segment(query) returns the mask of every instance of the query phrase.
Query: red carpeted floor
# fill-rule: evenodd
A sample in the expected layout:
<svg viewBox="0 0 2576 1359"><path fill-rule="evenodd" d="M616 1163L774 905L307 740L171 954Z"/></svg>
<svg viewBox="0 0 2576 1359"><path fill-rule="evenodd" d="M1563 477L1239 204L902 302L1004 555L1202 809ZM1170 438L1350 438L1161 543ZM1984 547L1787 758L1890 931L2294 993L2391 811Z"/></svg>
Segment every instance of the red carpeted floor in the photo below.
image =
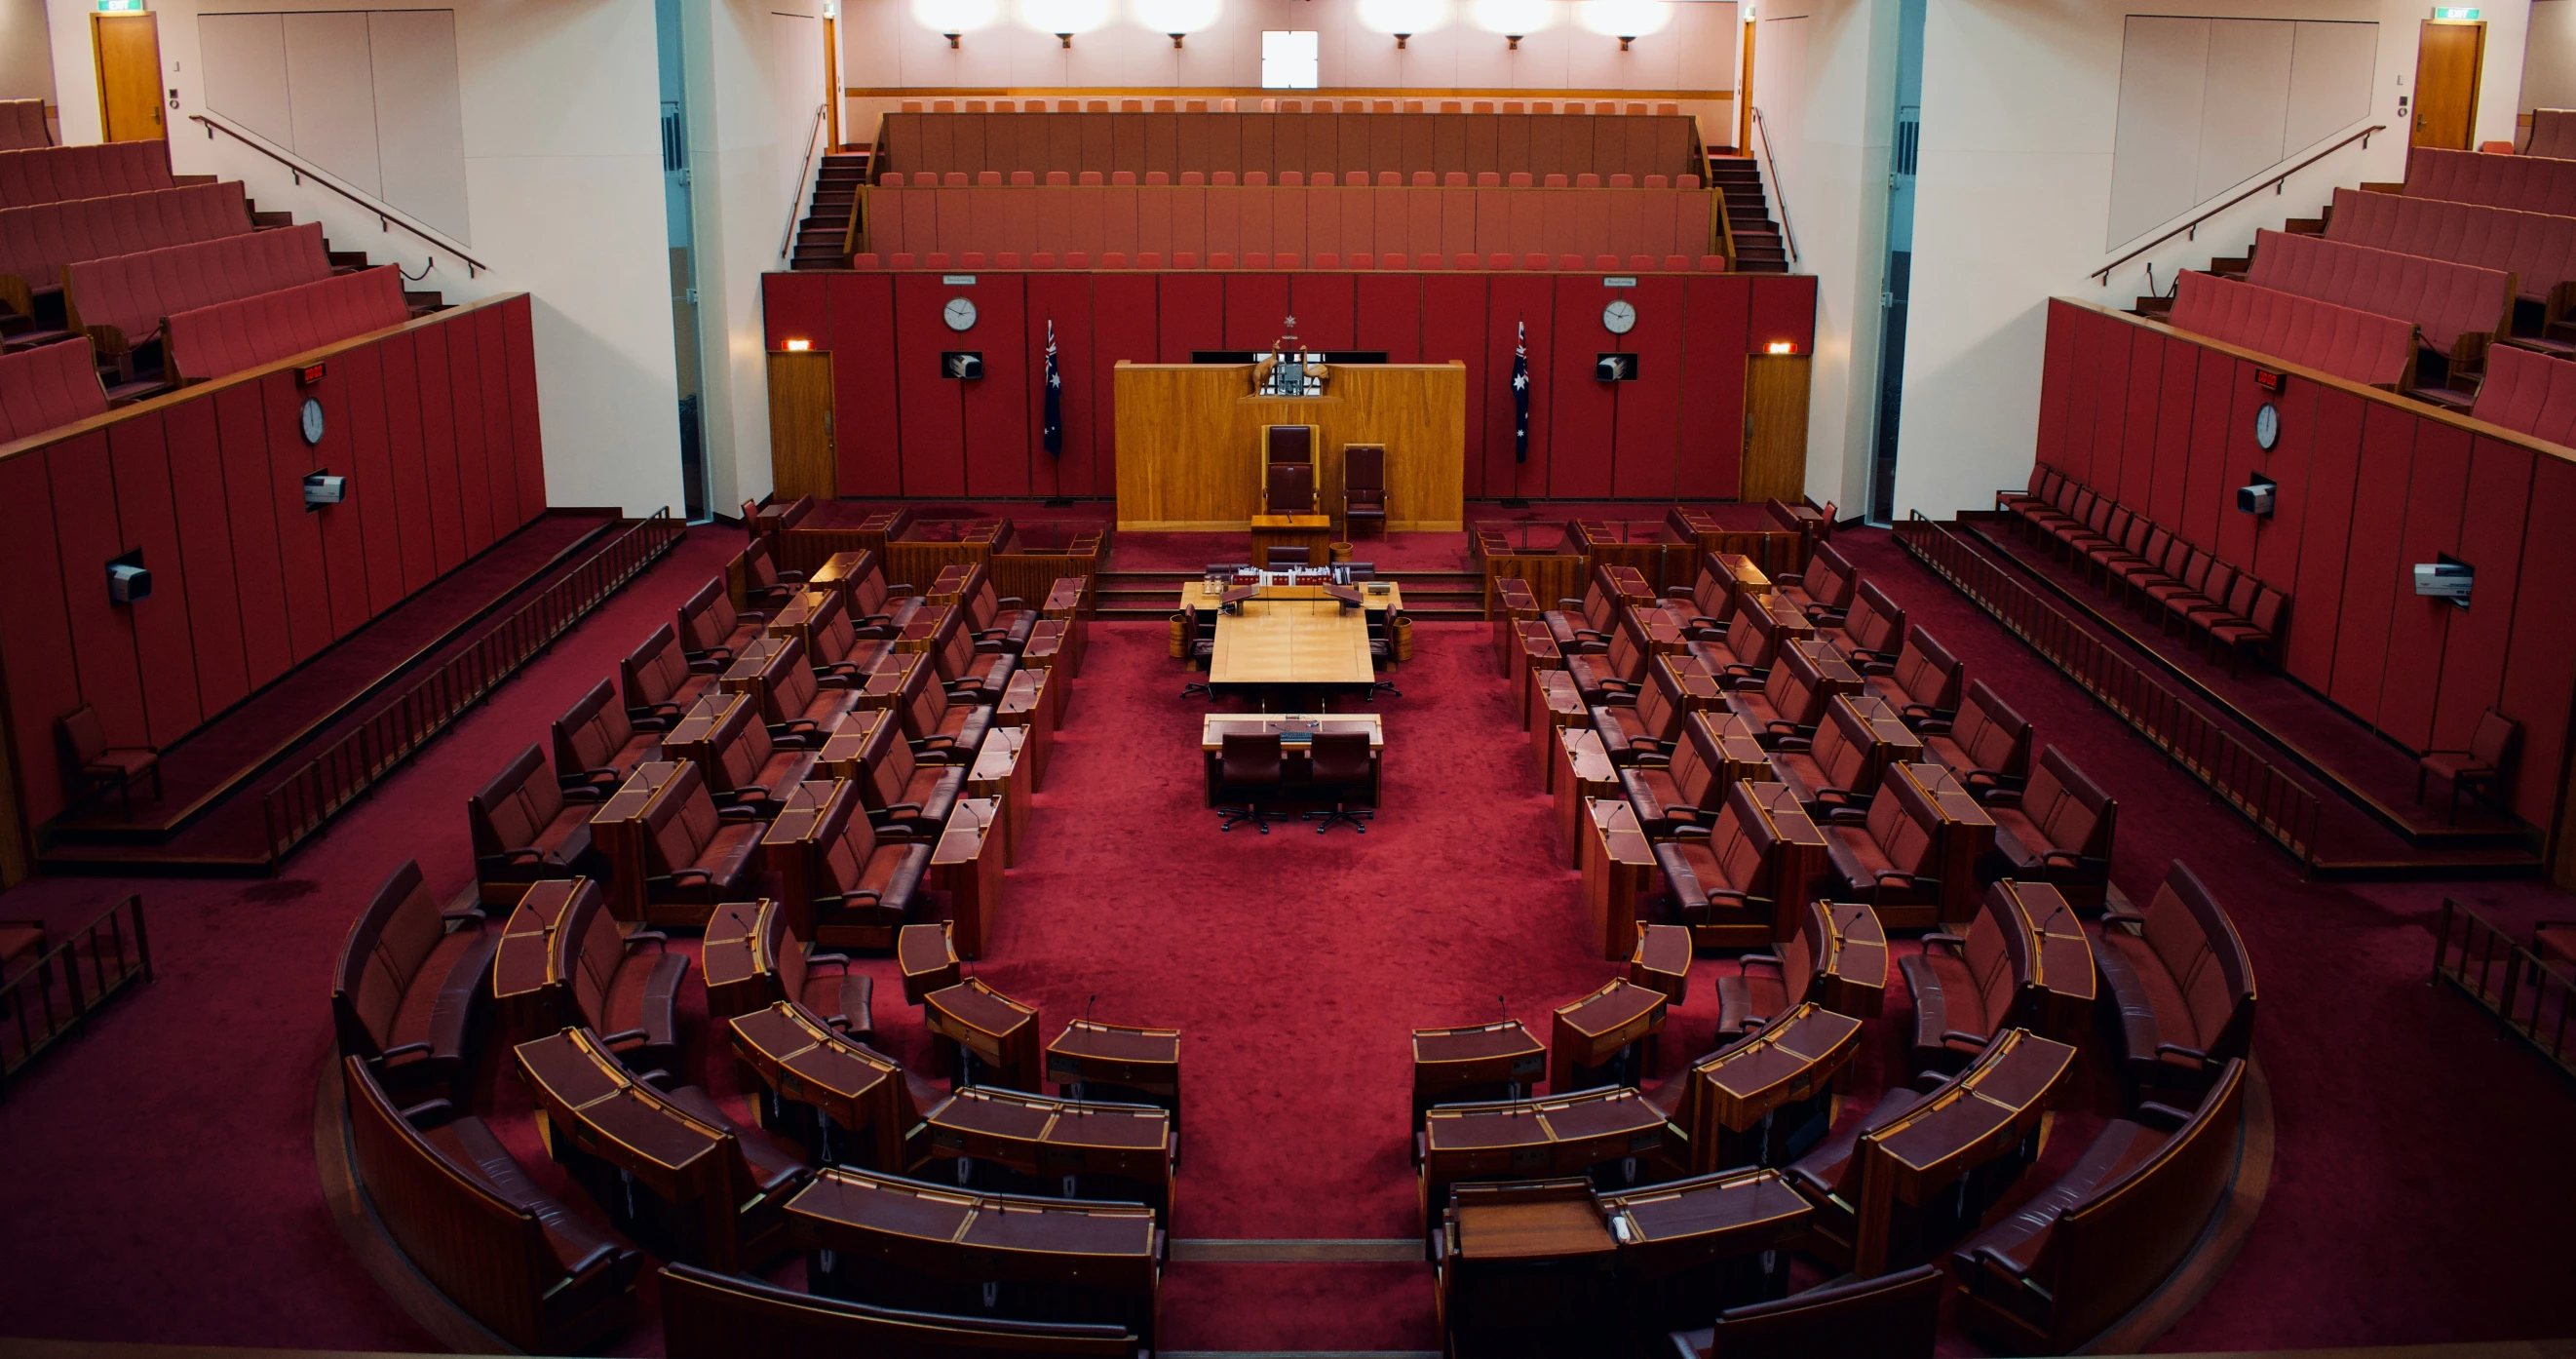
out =
<svg viewBox="0 0 2576 1359"><path fill-rule="evenodd" d="M1414 1231L1413 1186L1403 1157L1407 1029L1513 1013L1543 1030L1546 1011L1618 970L1583 951L1576 891L1479 625L1422 625L1402 699L1385 699L1390 749L1384 818L1364 837L1292 827L1220 835L1200 802L1192 702L1154 624L1099 625L981 976L1043 1010L1048 1033L1079 1012L1184 1030L1187 1133L1173 1235L1182 1238L1398 1237ZM394 863L417 855L442 891L467 881L462 797L598 678L739 545L734 534L702 530L291 862L285 879L265 883L46 881L0 896L0 914L72 922L128 889L146 893L160 975L11 1090L0 1124L13 1169L0 1183L0 1334L363 1349L428 1348L342 1247L313 1175L310 1092L328 1046L327 973L352 913ZM2564 1148L2576 1104L2567 1083L2425 977L2440 885L2359 888L2301 883L2283 857L1880 535L1851 534L1846 551L2123 801L2117 878L2143 900L2173 854L2186 855L2225 897L2253 949L2264 1000L2258 1048L2271 1080L2280 1133L2271 1199L2236 1267L2163 1344L2187 1350L2564 1335L2576 1322L2562 1248L2576 1177ZM1428 1271L1413 1265L1178 1264L1166 1281L1166 1345L1175 1349L1430 1349ZM2576 913L2567 895L2533 885L2478 884L2455 893L2513 916ZM1709 1045L1712 959L1662 1049L1665 1069ZM917 1060L919 1015L881 984L876 1020L887 1047ZM700 1026L694 1066L721 1095L735 1087ZM495 1075L494 1106L507 1118L514 1098Z"/></svg>

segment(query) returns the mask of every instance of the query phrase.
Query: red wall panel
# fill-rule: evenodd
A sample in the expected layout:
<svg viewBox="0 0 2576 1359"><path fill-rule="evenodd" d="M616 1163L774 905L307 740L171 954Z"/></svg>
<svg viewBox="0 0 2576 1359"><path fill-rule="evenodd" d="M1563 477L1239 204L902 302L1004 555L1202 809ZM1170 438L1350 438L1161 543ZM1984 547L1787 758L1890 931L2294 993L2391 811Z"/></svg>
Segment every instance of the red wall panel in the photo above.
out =
<svg viewBox="0 0 2576 1359"><path fill-rule="evenodd" d="M2192 435L2199 347L2168 339L2160 375L2156 413L2156 442L2148 467L2144 469L2145 481L2131 504L2145 510L2153 523L2170 529L2179 524ZM2124 469L2123 488L2136 482Z"/></svg>
<svg viewBox="0 0 2576 1359"><path fill-rule="evenodd" d="M2460 531L2469 478L2472 436L2456 427L2428 420L2419 422L2405 508L2404 528L2393 574L2382 578L2394 604L2377 724L2382 731L2414 751L2428 748L2447 633L2460 612L2448 603L2416 596L2411 591L2410 564L2435 560L2438 554L2460 552Z"/></svg>
<svg viewBox="0 0 2576 1359"><path fill-rule="evenodd" d="M1423 276L1412 274L1362 274L1355 277L1355 329L1353 349L1385 351L1390 363L1403 364L1421 362ZM1229 293L1229 319L1234 304Z"/></svg>
<svg viewBox="0 0 2576 1359"><path fill-rule="evenodd" d="M1688 415L1681 424L1676 493L1687 498L1732 498L1739 489L1751 288L1745 275L1690 275L1686 287L1687 315L1683 357Z"/></svg>
<svg viewBox="0 0 2576 1359"><path fill-rule="evenodd" d="M212 717L244 697L250 689L238 597L222 456L212 401L198 401L171 407L164 419L173 501L178 521L180 560L188 584L186 594L188 628L196 668L199 706L205 716Z"/></svg>
<svg viewBox="0 0 2576 1359"><path fill-rule="evenodd" d="M426 439L419 387L417 334L392 335L378 347L383 369L387 437L403 557L403 579L406 592L422 589L440 574L438 565L436 493L428 466Z"/></svg>
<svg viewBox="0 0 2576 1359"><path fill-rule="evenodd" d="M381 346L368 346L334 357L331 370L345 394L344 409L339 417L340 432L344 433L351 478L346 489L357 510L364 564L364 590L371 614L389 609L403 598L400 521L395 505L395 488L385 419Z"/></svg>
<svg viewBox="0 0 2576 1359"><path fill-rule="evenodd" d="M295 660L285 600L287 584L282 562L267 435L259 388L245 385L220 391L215 399L246 663L254 691L280 676Z"/></svg>
<svg viewBox="0 0 2576 1359"><path fill-rule="evenodd" d="M511 398L512 442L522 522L535 519L549 506L545 480L539 387L534 355L531 300L522 295L502 304L506 315L504 355Z"/></svg>
<svg viewBox="0 0 2576 1359"><path fill-rule="evenodd" d="M1114 493L1114 487L1094 488L1094 372L1090 278L1084 275L1039 273L1027 278L1028 425L1033 489L1036 494L1078 496ZM1052 455L1043 448L1044 357L1050 320L1057 344L1060 387L1061 449Z"/></svg>
<svg viewBox="0 0 2576 1359"><path fill-rule="evenodd" d="M2536 456L2532 450L2481 436L2473 441L2466 491L2467 513L2454 554L2478 569L2470 609L2461 611L2448 607L2438 692L2428 749L2467 749L2483 709L2500 701L2507 650L2518 621L2514 607L2519 582L2526 514L2531 502Z"/></svg>
<svg viewBox="0 0 2576 1359"><path fill-rule="evenodd" d="M1592 277L1559 275L1554 280L1554 338L1544 376L1551 393L1549 462L1546 494L1556 498L1601 498L1613 492L1613 433L1616 417L1615 384L1595 380L1596 353L1609 349L1609 336L1599 323L1601 288ZM1533 352L1533 378L1541 373Z"/></svg>
<svg viewBox="0 0 2576 1359"><path fill-rule="evenodd" d="M299 433L298 416L301 400L288 373L272 373L256 385L267 434L269 470L268 488L274 510L291 645L296 664L310 659L334 641L331 597L318 514L304 509L302 481L317 466Z"/></svg>
<svg viewBox="0 0 2576 1359"><path fill-rule="evenodd" d="M105 586L106 562L128 549L116 521L114 488L104 432L92 432L53 445L39 454L47 463L66 608L81 699L98 710L111 745L147 745L149 737L130 610L110 602Z"/></svg>
<svg viewBox="0 0 2576 1359"><path fill-rule="evenodd" d="M479 383L481 337L473 326L451 324L434 328L446 336L457 455L457 477L462 505L460 514L467 557L479 554L496 539L483 410L485 394Z"/></svg>
<svg viewBox="0 0 2576 1359"><path fill-rule="evenodd" d="M2513 633L2503 674L2500 710L2523 723L2522 752L2515 776L2513 797L2516 813L2532 823L2549 827L2555 820L2569 723L2571 690L2576 690L2576 600L2565 584L2576 577L2576 536L2567 526L2576 523L2576 466L2551 456L2537 459L2515 596ZM2487 584L2482 569L2477 587L2482 592ZM2472 614L2485 602L2473 597Z"/></svg>
<svg viewBox="0 0 2576 1359"><path fill-rule="evenodd" d="M1280 335L1282 319L1292 311L1289 301L1289 275L1277 273L1237 273L1223 276L1224 310L1223 349L1239 351L1265 351Z"/></svg>
<svg viewBox="0 0 2576 1359"><path fill-rule="evenodd" d="M2104 333L2098 353L2101 383L2094 408L2094 428L2089 466L2084 481L2099 494L2116 492L2121 480L2120 468L2125 446L2127 408L2136 328L2116 323Z"/></svg>
<svg viewBox="0 0 2576 1359"><path fill-rule="evenodd" d="M1318 350L1345 350L1353 348L1356 331L1354 275L1342 273L1301 273L1290 276L1289 306L1298 321L1297 332L1308 345Z"/></svg>
<svg viewBox="0 0 2576 1359"><path fill-rule="evenodd" d="M1553 288L1550 276L1506 273L1490 275L1486 350L1489 375L1486 418L1487 468L1485 494L1496 497L1547 496L1553 408L1551 391ZM1528 450L1525 459L1515 462L1515 405L1509 383L1514 363L1516 335L1526 327L1530 381Z"/></svg>
<svg viewBox="0 0 2576 1359"><path fill-rule="evenodd" d="M2195 406L2192 443L2181 517L2173 527L2196 546L2214 552L2218 547L2218 516L2223 502L2220 487L2225 478L2228 442L2234 427L2233 403L2240 387L2250 385L2249 367L2224 354L2203 350L2195 386Z"/></svg>
<svg viewBox="0 0 2576 1359"><path fill-rule="evenodd" d="M480 355L480 391L484 416L486 465L491 487L491 501L495 539L508 536L533 516L537 508L522 508L514 439L504 311L498 307L486 307L459 318L455 325L470 319L477 332Z"/></svg>
<svg viewBox="0 0 2576 1359"><path fill-rule="evenodd" d="M1162 363L1190 363L1194 351L1225 349L1223 276L1215 274L1161 274L1157 286L1159 301L1158 351Z"/></svg>
<svg viewBox="0 0 2576 1359"><path fill-rule="evenodd" d="M2215 487L2206 493L2218 500L2216 551L2221 559L2244 570L2256 566L2257 520L2235 508L2236 491L2249 483L2252 474L2268 465L2268 458L2257 446L2253 430L2257 410L2266 400L2276 400L2248 380L2234 383L2223 464ZM2286 447L2295 437L2294 430L2313 436L2312 421L2295 418L2309 414L2313 404L2313 384L2297 384L2310 389L2306 402L2295 411L2286 395L2275 402L2282 418L2281 444Z"/></svg>
<svg viewBox="0 0 2576 1359"><path fill-rule="evenodd" d="M1489 347L1488 322L1489 284L1484 275L1431 274L1423 278L1419 361L1433 363L1461 360L1466 364L1463 488L1468 497L1509 494L1498 488L1510 486L1511 460L1508 401L1504 402L1502 426L1494 425L1495 394L1508 371L1508 349L1501 369L1495 368ZM1496 428L1502 430L1499 461L1492 447Z"/></svg>
<svg viewBox="0 0 2576 1359"><path fill-rule="evenodd" d="M827 314L827 275L816 273L771 273L763 276L763 319L766 350L785 350L788 339L806 339L820 348L829 332Z"/></svg>
<svg viewBox="0 0 2576 1359"><path fill-rule="evenodd" d="M63 807L64 793L52 724L82 702L72 655L73 642L44 456L21 456L0 461L0 577L9 583L0 593L0 636L8 639L8 696L20 788L29 822L49 820ZM104 596L103 570L98 592Z"/></svg>
<svg viewBox="0 0 2576 1359"><path fill-rule="evenodd" d="M122 421L108 430L108 450L117 516L124 549L140 548L155 585L151 597L129 610L143 692L146 724L152 745L167 745L195 727L202 719L189 626L189 574L179 540L177 508L170 474L163 417Z"/></svg>
<svg viewBox="0 0 2576 1359"><path fill-rule="evenodd" d="M1093 319L1093 378L1096 415L1094 493L1115 495L1115 366L1117 362L1156 363L1159 295L1153 276L1136 274L1100 274L1092 277Z"/></svg>
<svg viewBox="0 0 2576 1359"><path fill-rule="evenodd" d="M900 448L903 494L910 496L958 496L966 493L963 416L958 383L943 376L940 354L971 347L956 339L940 317L948 299L961 291L943 284L938 275L906 274L895 279L896 378L900 395Z"/></svg>
<svg viewBox="0 0 2576 1359"><path fill-rule="evenodd" d="M1628 333L1615 339L1617 351L1639 356L1638 378L1615 385L1616 421L1613 492L1621 498L1670 497L1676 493L1681 424L1683 358L1686 318L1683 278L1671 275L1640 276L1632 289L1597 289L1589 302L1605 306L1609 297L1625 297L1636 309L1636 323Z"/></svg>
<svg viewBox="0 0 2576 1359"><path fill-rule="evenodd" d="M430 512L436 574L443 575L462 563L467 553L464 496L461 479L447 327L431 327L410 333L415 345L417 419L430 496Z"/></svg>
<svg viewBox="0 0 2576 1359"><path fill-rule="evenodd" d="M1031 370L1025 344L1028 324L1023 275L984 275L974 292L980 313L977 325L960 340L983 354L985 376L979 381L961 382L969 495L1014 497L1030 495L1032 435L1029 407Z"/></svg>
<svg viewBox="0 0 2576 1359"><path fill-rule="evenodd" d="M2102 317L2088 311L2078 313L2070 338L2071 372L2064 438L2060 450L2060 467L2065 475L2089 487L2091 482L2097 407L2104 369L2101 353L2107 332Z"/></svg>
<svg viewBox="0 0 2576 1359"><path fill-rule="evenodd" d="M2338 620L2334 667L2329 692L2333 700L2364 720L2375 724L2399 567L2400 537L2404 527L2408 480L2420 421L2383 407L2374 407L2365 419Z"/></svg>
<svg viewBox="0 0 2576 1359"><path fill-rule="evenodd" d="M2129 380L2118 479L2103 481L2103 490L2134 511L2145 506L2151 494L2158 428L2164 406L2163 372L2168 350L2163 336L2139 330L2132 342Z"/></svg>
<svg viewBox="0 0 2576 1359"><path fill-rule="evenodd" d="M1809 275L1749 275L1748 279L1751 286L1749 352L1767 352L1768 343L1784 340L1791 342L1798 354L1812 353L1816 304L1816 279Z"/></svg>
<svg viewBox="0 0 2576 1359"><path fill-rule="evenodd" d="M2306 483L2320 424L2319 418L2326 390L2313 382L2292 383L2279 402L2280 432L2275 448L2267 455L2253 450L2245 481L2257 470L2280 483L2272 516L2263 520L2229 510L2229 517L2249 521L2255 547L2250 567L2261 580L2286 588L2297 577L2297 562L2303 534L2306 503L2299 491ZM2249 417L2242 435L2249 450L2255 449ZM2351 438L2358 431L2338 430L2339 437Z"/></svg>
<svg viewBox="0 0 2576 1359"><path fill-rule="evenodd" d="M2373 405L2347 392L2329 391L2322 395L2317 414L2318 429L2303 483L2283 486L2282 498L2303 501L2301 542L2289 616L2289 631L2284 650L2286 667L2291 675L2321 693L2331 689L2354 504L2365 437L2365 421L2411 425L2411 417Z"/></svg>
<svg viewBox="0 0 2576 1359"><path fill-rule="evenodd" d="M2071 304L2054 299L2047 302L2043 360L2043 375L2034 460L2040 465L2063 471L2067 410L2074 377L2074 338L2081 324L2082 312Z"/></svg>
<svg viewBox="0 0 2576 1359"><path fill-rule="evenodd" d="M893 276L863 273L830 275L827 289L828 332L823 342L832 350L838 487L844 497L879 497L903 494L896 350L892 312Z"/></svg>

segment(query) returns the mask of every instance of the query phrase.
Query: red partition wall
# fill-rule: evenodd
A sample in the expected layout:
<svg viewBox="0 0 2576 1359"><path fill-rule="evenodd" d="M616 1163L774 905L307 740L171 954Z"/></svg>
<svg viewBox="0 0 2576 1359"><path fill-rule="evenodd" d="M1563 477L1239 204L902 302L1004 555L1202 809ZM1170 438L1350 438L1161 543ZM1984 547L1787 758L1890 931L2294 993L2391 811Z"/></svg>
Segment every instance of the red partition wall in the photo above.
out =
<svg viewBox="0 0 2576 1359"><path fill-rule="evenodd" d="M1616 421L1614 432L1613 495L1622 498L1668 498L1675 495L1682 422L1682 353L1687 324L1684 277L1674 275L1640 276L1631 290L1595 289L1597 302L1620 296L1631 302L1637 316L1631 329L1604 347L1639 357L1638 378L1615 385Z"/></svg>
<svg viewBox="0 0 2576 1359"><path fill-rule="evenodd" d="M828 277L826 320L816 345L828 345L832 352L839 489L850 496L899 495L902 483L898 428L892 413L897 409L892 276L838 273ZM771 277L795 280L795 274Z"/></svg>
<svg viewBox="0 0 2576 1359"><path fill-rule="evenodd" d="M1032 463L1031 480L1034 493L1051 496L1087 496L1097 493L1094 473L1095 415L1093 317L1091 291L1082 277L1064 274L1032 274L1027 277L1026 361L1029 374L1027 416ZM1051 455L1043 446L1044 414L1044 358L1051 324L1057 351L1061 448Z"/></svg>
<svg viewBox="0 0 2576 1359"><path fill-rule="evenodd" d="M56 720L83 703L96 707L112 742L167 747L394 606L464 558L439 559L441 533L458 550L464 541L455 384L469 384L484 542L509 533L544 511L529 309L521 297L449 309L389 335L325 353L319 377L301 384L294 368L262 368L131 406L91 422L0 448L0 665L5 665L8 730L27 822L40 825L62 811L65 791L53 736ZM154 580L150 597L126 606L108 599L106 563L138 548ZM323 469L346 478L343 504L306 511L303 477ZM323 438L306 443L299 415L308 397L323 406Z"/></svg>
<svg viewBox="0 0 2576 1359"><path fill-rule="evenodd" d="M2576 565L2576 453L2395 397L2247 355L2138 319L2063 300L2051 302L2037 446L2040 461L2132 506L2232 565L2289 593L2292 602L2283 666L2289 675L2411 750L2464 748L2482 712L2493 705L2523 723L2525 736L2515 790L2516 812L2532 823L2554 826L2576 686L2576 616L2565 587ZM2477 567L2475 593L2467 610L2413 594L2411 567L2447 554ZM2237 511L2234 493L2259 473L2279 482L2274 515L2262 521ZM2256 411L2274 405L2280 434L2268 452L2253 437ZM2284 375L2279 391L2257 385L2258 369Z"/></svg>

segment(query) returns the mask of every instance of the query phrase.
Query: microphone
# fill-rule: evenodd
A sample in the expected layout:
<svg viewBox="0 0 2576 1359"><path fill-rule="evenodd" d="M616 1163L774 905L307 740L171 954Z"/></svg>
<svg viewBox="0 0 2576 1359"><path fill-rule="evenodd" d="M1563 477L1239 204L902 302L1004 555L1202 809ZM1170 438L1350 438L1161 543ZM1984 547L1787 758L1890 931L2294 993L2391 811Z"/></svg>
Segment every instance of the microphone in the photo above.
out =
<svg viewBox="0 0 2576 1359"><path fill-rule="evenodd" d="M1508 1022L1510 1018L1506 1001L1504 995L1498 993L1497 1000L1498 1009L1504 1022Z"/></svg>
<svg viewBox="0 0 2576 1359"><path fill-rule="evenodd" d="M1094 992L1088 998L1084 1017L1086 1022L1090 1021L1093 1008L1096 1004L1097 996Z"/></svg>

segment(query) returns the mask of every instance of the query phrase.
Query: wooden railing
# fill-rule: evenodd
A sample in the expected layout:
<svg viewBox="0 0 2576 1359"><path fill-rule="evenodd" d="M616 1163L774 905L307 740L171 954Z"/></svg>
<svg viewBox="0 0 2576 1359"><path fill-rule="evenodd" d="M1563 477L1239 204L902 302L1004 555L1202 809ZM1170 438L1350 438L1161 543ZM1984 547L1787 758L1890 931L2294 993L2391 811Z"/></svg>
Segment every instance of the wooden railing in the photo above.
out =
<svg viewBox="0 0 2576 1359"><path fill-rule="evenodd" d="M422 678L386 708L313 757L264 797L267 854L272 866L420 748L604 600L669 550L687 531L665 508L628 529L464 650Z"/></svg>
<svg viewBox="0 0 2576 1359"><path fill-rule="evenodd" d="M39 956L35 962L0 985L0 1092L5 1092L11 1078L53 1043L77 1030L94 1011L133 982L152 980L151 960L140 897L130 895Z"/></svg>
<svg viewBox="0 0 2576 1359"><path fill-rule="evenodd" d="M1909 553L1952 584L2241 813L2306 866L2312 866L2322 799L2294 781L2287 772L2156 680L2124 650L2092 634L1948 529L1918 512L1893 527L1897 540Z"/></svg>
<svg viewBox="0 0 2576 1359"><path fill-rule="evenodd" d="M2494 1014L2501 1024L2570 1074L2576 1074L2576 1051L2571 1051L2571 996L2576 996L2576 978L2563 966L2545 961L2473 910L2446 897L2438 923L2432 982L2447 981Z"/></svg>
<svg viewBox="0 0 2576 1359"><path fill-rule="evenodd" d="M1488 618L1498 616L1499 606L1495 579L1514 578L1526 581L1543 608L1555 608L1557 600L1581 595L1587 565L1583 556L1550 550L1533 551L1513 546L1508 532L1509 524L1488 522L1471 525L1471 548L1485 582L1484 610Z"/></svg>

